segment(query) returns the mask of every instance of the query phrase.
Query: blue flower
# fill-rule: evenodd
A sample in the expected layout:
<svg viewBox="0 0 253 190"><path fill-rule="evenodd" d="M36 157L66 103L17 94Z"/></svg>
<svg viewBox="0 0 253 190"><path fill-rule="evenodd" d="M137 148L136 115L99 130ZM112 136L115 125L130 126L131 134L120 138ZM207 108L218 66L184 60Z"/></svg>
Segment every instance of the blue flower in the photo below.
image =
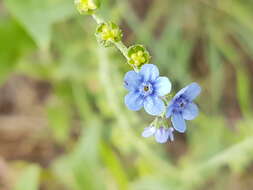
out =
<svg viewBox="0 0 253 190"><path fill-rule="evenodd" d="M147 138L151 136L155 136L156 141L159 143L164 143L168 141L168 140L173 141L174 141L173 131L175 130L171 127L170 128L160 127L158 130L157 128L153 126L150 126L145 128L142 134L143 137Z"/></svg>
<svg viewBox="0 0 253 190"><path fill-rule="evenodd" d="M171 91L171 83L167 77L159 77L159 70L155 65L151 64L144 64L139 72L131 71L127 72L124 79L124 86L129 92L125 97L125 103L127 107L131 110L136 111L140 110L143 106L147 113L151 115L158 115L162 114L165 110L165 105L160 97L164 96Z"/></svg>
<svg viewBox="0 0 253 190"><path fill-rule="evenodd" d="M169 103L166 115L167 118L171 117L171 120L174 128L179 132L184 133L186 129L186 125L185 120L191 120L195 118L198 114L198 108L196 104L192 101L200 94L201 90L201 87L196 83L191 83L191 84L180 90Z"/></svg>

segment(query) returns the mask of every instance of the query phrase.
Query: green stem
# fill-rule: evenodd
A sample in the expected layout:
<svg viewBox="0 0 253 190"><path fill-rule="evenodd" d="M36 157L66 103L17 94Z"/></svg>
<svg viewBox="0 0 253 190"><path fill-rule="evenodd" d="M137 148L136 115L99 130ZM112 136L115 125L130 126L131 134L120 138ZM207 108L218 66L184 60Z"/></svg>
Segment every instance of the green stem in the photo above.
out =
<svg viewBox="0 0 253 190"><path fill-rule="evenodd" d="M128 51L126 46L124 45L122 41L114 43L115 45L125 57L128 61L129 59L129 58L127 54L127 50Z"/></svg>
<svg viewBox="0 0 253 190"><path fill-rule="evenodd" d="M104 22L104 20L102 18L95 14L92 14L92 18L96 21L97 24L100 24Z"/></svg>
<svg viewBox="0 0 253 190"><path fill-rule="evenodd" d="M167 106L169 102L168 101L166 97L162 97L162 99L164 102L166 106Z"/></svg>
<svg viewBox="0 0 253 190"><path fill-rule="evenodd" d="M117 42L113 44L117 47L127 60L128 65L130 65L130 67L131 67L137 72L138 72L138 68L137 68L133 65L129 64L128 60L129 62L128 52L128 48L124 45L122 41L119 42Z"/></svg>

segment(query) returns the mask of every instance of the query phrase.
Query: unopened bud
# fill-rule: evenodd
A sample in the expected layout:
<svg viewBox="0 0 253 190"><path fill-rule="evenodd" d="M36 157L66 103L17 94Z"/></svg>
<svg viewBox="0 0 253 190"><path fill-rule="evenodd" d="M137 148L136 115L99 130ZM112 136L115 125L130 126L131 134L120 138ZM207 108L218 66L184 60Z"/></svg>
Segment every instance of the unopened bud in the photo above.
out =
<svg viewBox="0 0 253 190"><path fill-rule="evenodd" d="M149 62L151 58L151 57L149 53L144 46L140 45L134 45L130 47L129 46L128 51L129 62L132 66L133 65L138 68L139 68L143 65Z"/></svg>
<svg viewBox="0 0 253 190"><path fill-rule="evenodd" d="M93 14L96 9L98 9L100 5L100 1L98 0L75 0L75 4L77 8L77 9L80 13L81 14Z"/></svg>
<svg viewBox="0 0 253 190"><path fill-rule="evenodd" d="M99 42L100 43L104 46L107 47L113 44L114 43L118 42L122 40L122 32L120 28L115 23L109 22L104 22L99 25L96 31L96 35Z"/></svg>

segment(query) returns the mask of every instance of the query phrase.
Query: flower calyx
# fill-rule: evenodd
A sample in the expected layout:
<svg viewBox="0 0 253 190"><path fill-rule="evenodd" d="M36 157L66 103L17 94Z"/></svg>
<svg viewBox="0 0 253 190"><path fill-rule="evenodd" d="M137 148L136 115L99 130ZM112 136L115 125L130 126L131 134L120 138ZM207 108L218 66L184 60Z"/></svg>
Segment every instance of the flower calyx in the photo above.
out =
<svg viewBox="0 0 253 190"><path fill-rule="evenodd" d="M150 54L149 53L143 45L133 45L128 48L128 53L129 61L128 59L129 64L134 66L135 67L139 68L143 65L149 63L149 62L151 58Z"/></svg>
<svg viewBox="0 0 253 190"><path fill-rule="evenodd" d="M74 2L76 6L76 7L80 14L94 14L94 13L100 6L100 1L98 0L75 0L75 2Z"/></svg>
<svg viewBox="0 0 253 190"><path fill-rule="evenodd" d="M95 34L99 43L105 47L109 47L110 46L114 43L116 43L122 40L122 36L123 36L122 32L118 25L112 22L104 22L100 24L99 24L98 28L97 26L96 34Z"/></svg>

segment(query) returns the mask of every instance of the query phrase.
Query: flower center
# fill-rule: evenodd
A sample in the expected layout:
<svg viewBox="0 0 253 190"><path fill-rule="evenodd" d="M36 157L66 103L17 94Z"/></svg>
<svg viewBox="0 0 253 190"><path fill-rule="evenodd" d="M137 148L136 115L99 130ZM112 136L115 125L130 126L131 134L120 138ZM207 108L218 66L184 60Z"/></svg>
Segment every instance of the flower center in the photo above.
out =
<svg viewBox="0 0 253 190"><path fill-rule="evenodd" d="M175 111L180 112L184 110L186 106L189 102L187 99L181 96L177 98L175 104Z"/></svg>
<svg viewBox="0 0 253 190"><path fill-rule="evenodd" d="M180 105L181 108L183 108L185 104L183 103L185 102L181 102Z"/></svg>
<svg viewBox="0 0 253 190"><path fill-rule="evenodd" d="M149 91L149 85L148 87L147 85L143 87L143 89L145 92Z"/></svg>
<svg viewBox="0 0 253 190"><path fill-rule="evenodd" d="M140 89L141 94L145 96L150 95L153 91L153 89L152 84L148 83L143 83L140 88L139 91Z"/></svg>

